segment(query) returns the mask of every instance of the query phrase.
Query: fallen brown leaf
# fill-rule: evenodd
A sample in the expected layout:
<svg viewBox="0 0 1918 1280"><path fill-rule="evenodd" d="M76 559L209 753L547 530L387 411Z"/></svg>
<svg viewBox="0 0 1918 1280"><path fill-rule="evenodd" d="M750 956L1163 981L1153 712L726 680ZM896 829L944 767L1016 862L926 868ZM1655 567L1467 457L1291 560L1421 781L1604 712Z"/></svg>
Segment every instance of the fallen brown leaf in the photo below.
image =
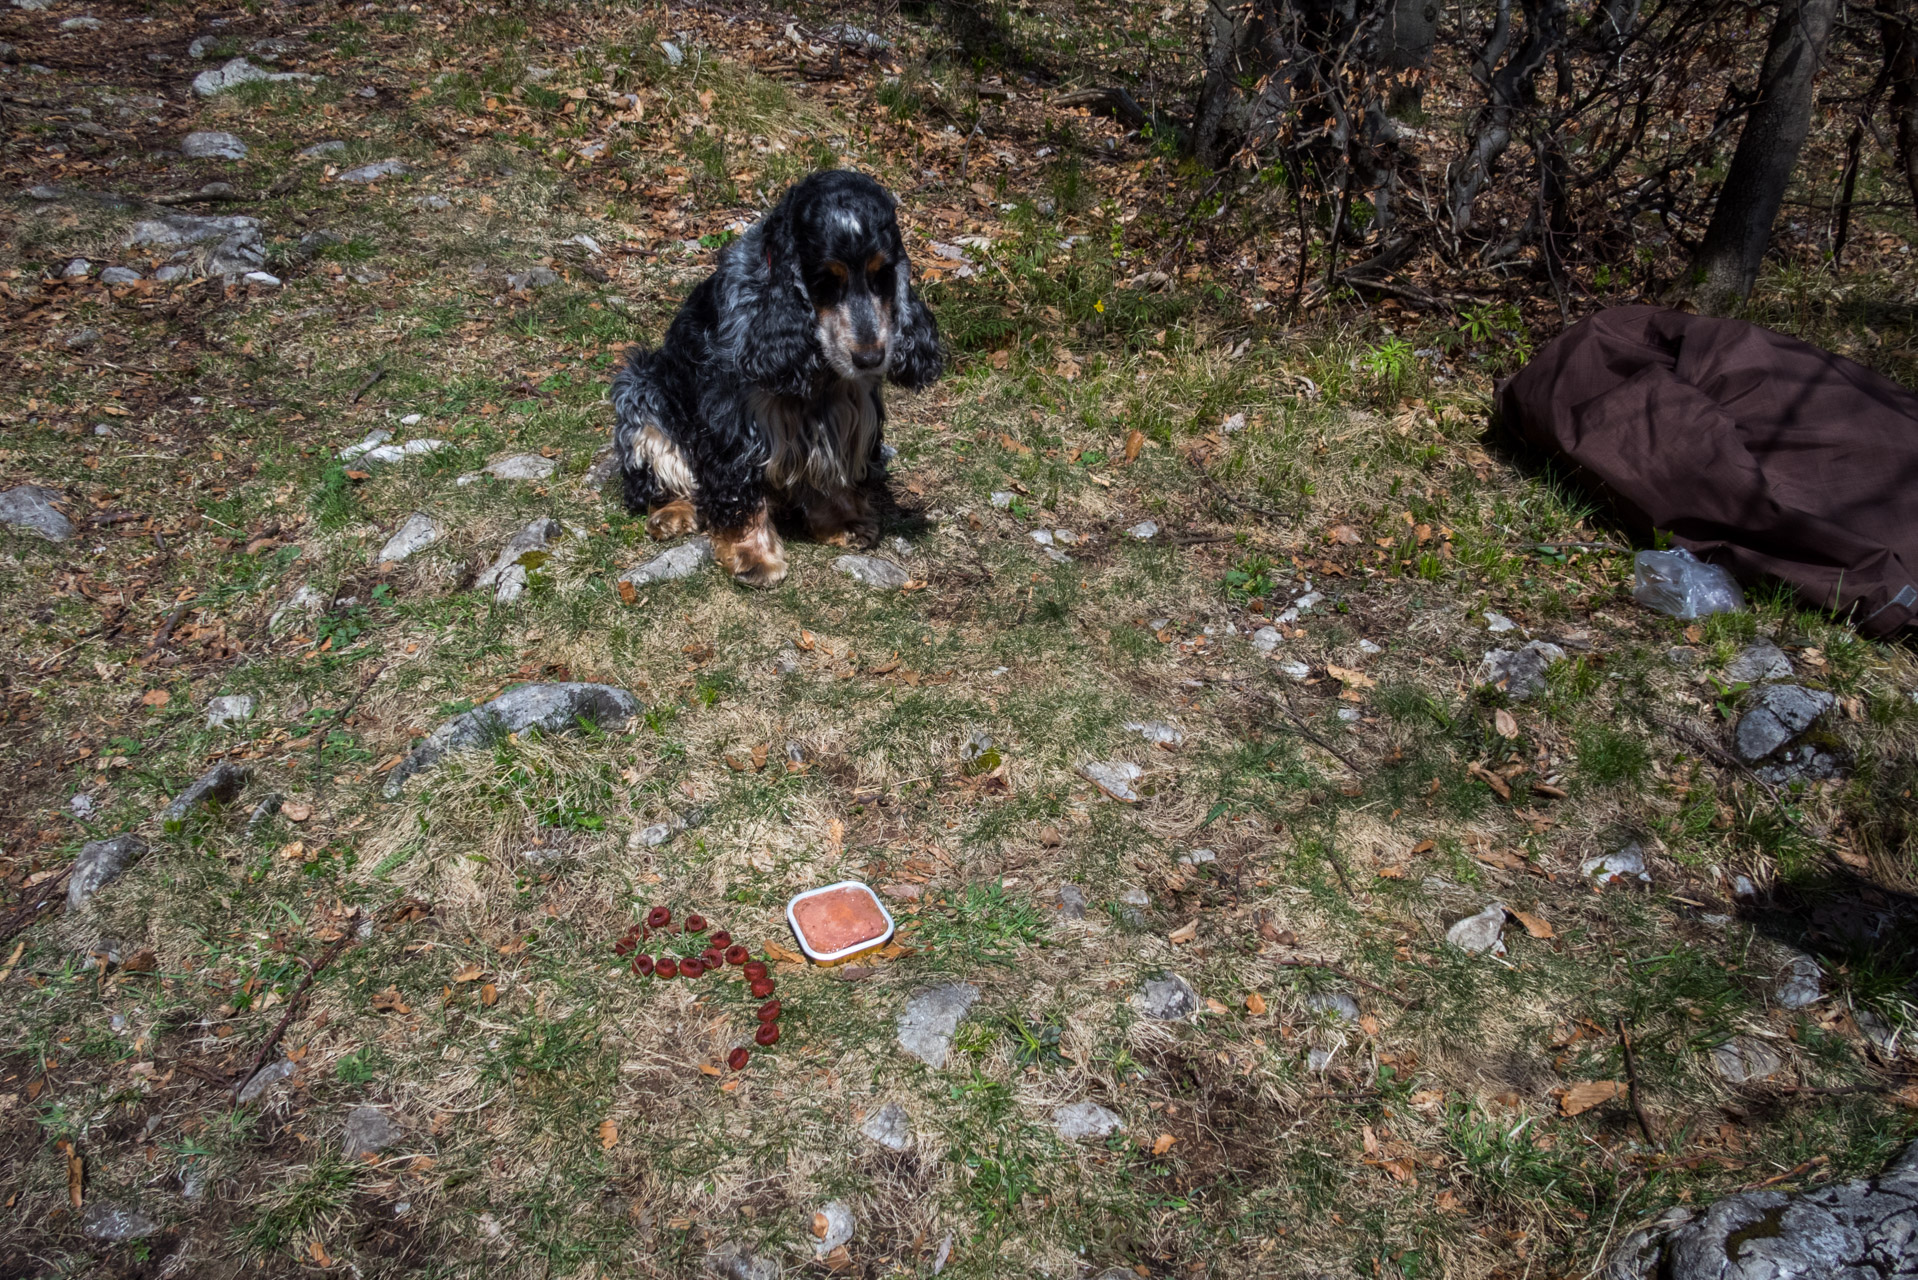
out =
<svg viewBox="0 0 1918 1280"><path fill-rule="evenodd" d="M1127 436L1124 447L1124 461L1128 464L1135 462L1139 455L1145 442L1145 437L1141 431L1134 429Z"/></svg>
<svg viewBox="0 0 1918 1280"><path fill-rule="evenodd" d="M1244 1002L1249 1013L1254 1016L1262 1016L1267 1010L1267 1003L1262 995L1256 991L1247 995Z"/></svg>
<svg viewBox="0 0 1918 1280"><path fill-rule="evenodd" d="M766 955L775 962L804 964L807 960L803 953L786 948L774 942L768 941L764 947Z"/></svg>
<svg viewBox="0 0 1918 1280"><path fill-rule="evenodd" d="M1626 1086L1614 1081L1598 1081L1594 1082L1582 1082L1569 1086L1559 1097L1561 1114L1568 1117L1577 1115L1626 1094Z"/></svg>
<svg viewBox="0 0 1918 1280"><path fill-rule="evenodd" d="M769 744L762 743L752 749L751 755L752 765L755 772L763 770L766 764L769 753Z"/></svg>
<svg viewBox="0 0 1918 1280"><path fill-rule="evenodd" d="M625 604L631 605L637 602L638 594L636 587L629 581L622 579L617 582L617 590L620 601Z"/></svg>
<svg viewBox="0 0 1918 1280"><path fill-rule="evenodd" d="M1372 678L1357 670L1328 664L1326 668L1327 672L1349 688L1374 688L1377 684Z"/></svg>
<svg viewBox="0 0 1918 1280"><path fill-rule="evenodd" d="M1174 930L1168 935L1168 941L1173 945L1182 945L1193 940L1196 936L1197 928L1196 921L1189 923Z"/></svg>
<svg viewBox="0 0 1918 1280"><path fill-rule="evenodd" d="M1478 761L1467 766L1468 774L1485 782L1501 799L1509 801L1511 797L1511 790L1507 781L1486 768Z"/></svg>
<svg viewBox="0 0 1918 1280"><path fill-rule="evenodd" d="M1164 1154L1178 1141L1174 1135L1162 1132L1155 1140L1151 1149L1154 1156L1159 1156Z"/></svg>
<svg viewBox="0 0 1918 1280"><path fill-rule="evenodd" d="M1361 543L1362 539L1361 535L1349 525L1341 524L1331 528L1326 534L1327 540L1343 545L1357 545Z"/></svg>
<svg viewBox="0 0 1918 1280"><path fill-rule="evenodd" d="M496 984L488 982L482 985L480 989L480 1001L483 1007L491 1007L496 1004L498 995Z"/></svg>
<svg viewBox="0 0 1918 1280"><path fill-rule="evenodd" d="M1514 909L1508 908L1509 912L1524 928L1528 935L1536 939L1550 939L1556 936L1552 925L1543 917Z"/></svg>
<svg viewBox="0 0 1918 1280"><path fill-rule="evenodd" d="M602 1120L598 1128L598 1136L602 1150L610 1150L618 1143L618 1128L616 1122L610 1118Z"/></svg>
<svg viewBox="0 0 1918 1280"><path fill-rule="evenodd" d="M141 700L145 706L157 708L166 706L171 700L170 692L162 688L156 688L145 691Z"/></svg>
<svg viewBox="0 0 1918 1280"><path fill-rule="evenodd" d="M1516 738L1518 734L1518 726L1516 720L1509 711L1501 708L1495 711L1495 728L1500 735L1508 739Z"/></svg>
<svg viewBox="0 0 1918 1280"><path fill-rule="evenodd" d="M310 805L299 802L289 802L282 805L280 812L288 821L295 823L303 823L310 818L312 810Z"/></svg>
<svg viewBox="0 0 1918 1280"><path fill-rule="evenodd" d="M461 968L453 977L454 984L465 983L477 980L483 973L482 966L476 963L469 963Z"/></svg>
<svg viewBox="0 0 1918 1280"><path fill-rule="evenodd" d="M1041 828L1038 834L1038 838L1041 845L1046 848L1057 848L1063 846L1063 836L1056 826L1048 825Z"/></svg>
<svg viewBox="0 0 1918 1280"><path fill-rule="evenodd" d="M77 1148L70 1140L62 1139L56 1146L65 1154L67 1161L67 1183L69 1200L71 1208L76 1211L81 1210L83 1203L84 1173L84 1161Z"/></svg>
<svg viewBox="0 0 1918 1280"><path fill-rule="evenodd" d="M371 1005L376 1012L394 1012L404 1014L412 1012L394 985L375 994L372 998Z"/></svg>

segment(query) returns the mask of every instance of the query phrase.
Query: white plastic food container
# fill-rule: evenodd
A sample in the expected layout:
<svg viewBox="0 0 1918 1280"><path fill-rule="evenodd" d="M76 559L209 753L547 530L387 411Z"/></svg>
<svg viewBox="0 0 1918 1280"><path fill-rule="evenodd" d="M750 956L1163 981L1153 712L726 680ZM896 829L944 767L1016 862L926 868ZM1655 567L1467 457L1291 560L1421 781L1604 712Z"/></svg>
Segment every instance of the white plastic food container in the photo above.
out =
<svg viewBox="0 0 1918 1280"><path fill-rule="evenodd" d="M895 924L887 909L866 884L848 880L804 892L793 897L787 905L786 913L789 924L805 955L816 963L830 964L886 943L893 936ZM809 937L801 923L799 908L807 901L836 893L848 893L857 899L859 910L871 909L884 924L883 930L875 936L865 938L831 949L824 949Z"/></svg>

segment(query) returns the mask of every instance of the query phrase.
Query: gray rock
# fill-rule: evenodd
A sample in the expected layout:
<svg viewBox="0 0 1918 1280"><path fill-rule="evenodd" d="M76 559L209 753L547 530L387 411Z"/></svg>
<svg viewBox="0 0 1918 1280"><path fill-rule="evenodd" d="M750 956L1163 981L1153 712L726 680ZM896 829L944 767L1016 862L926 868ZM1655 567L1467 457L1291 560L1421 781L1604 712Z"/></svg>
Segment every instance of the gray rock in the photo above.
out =
<svg viewBox="0 0 1918 1280"><path fill-rule="evenodd" d="M326 596L312 585L301 585L293 595L270 616L268 623L268 633L277 633L283 620L295 615L310 618L318 613L326 604Z"/></svg>
<svg viewBox="0 0 1918 1280"><path fill-rule="evenodd" d="M96 344L102 336L99 330L88 327L79 330L69 336L65 341L64 345L70 350L84 350Z"/></svg>
<svg viewBox="0 0 1918 1280"><path fill-rule="evenodd" d="M1782 750L1771 762L1759 766L1753 771L1760 779L1775 786L1799 782L1812 782L1834 779L1844 775L1846 764L1841 758L1811 743L1802 743Z"/></svg>
<svg viewBox="0 0 1918 1280"><path fill-rule="evenodd" d="M1154 520L1146 519L1124 530L1128 536L1138 540L1150 540L1160 532L1160 526Z"/></svg>
<svg viewBox="0 0 1918 1280"><path fill-rule="evenodd" d="M63 20L59 25L59 29L63 31L90 31L99 30L103 24L99 19L89 16L79 16Z"/></svg>
<svg viewBox="0 0 1918 1280"><path fill-rule="evenodd" d="M1357 1023L1361 1015L1360 1006L1351 995L1344 993L1321 993L1308 994L1304 1000L1308 1008L1333 1015L1338 1020L1347 1023Z"/></svg>
<svg viewBox="0 0 1918 1280"><path fill-rule="evenodd" d="M1811 727L1835 702L1832 694L1787 684L1766 686L1752 696L1734 731L1734 748L1740 759L1750 765L1764 760Z"/></svg>
<svg viewBox="0 0 1918 1280"><path fill-rule="evenodd" d="M1752 1037L1738 1036L1712 1049L1710 1055L1713 1068L1727 1082L1737 1084L1766 1079L1784 1068L1785 1062L1782 1056L1763 1041Z"/></svg>
<svg viewBox="0 0 1918 1280"><path fill-rule="evenodd" d="M245 272L242 277L243 283L268 288L278 288L282 283L280 278L264 271L256 270Z"/></svg>
<svg viewBox="0 0 1918 1280"><path fill-rule="evenodd" d="M184 821L188 814L200 805L209 803L228 804L235 800L250 778L250 771L245 767L224 761L210 769L189 786L164 809L161 815L163 826L171 827Z"/></svg>
<svg viewBox="0 0 1918 1280"><path fill-rule="evenodd" d="M543 265L536 265L520 271L507 274L506 281L509 289L516 291L541 289L560 283L561 279L558 273L551 268Z"/></svg>
<svg viewBox="0 0 1918 1280"><path fill-rule="evenodd" d="M438 212L452 208L452 201L446 197L436 194L427 194L416 198L414 204L417 209L426 212Z"/></svg>
<svg viewBox="0 0 1918 1280"><path fill-rule="evenodd" d="M240 160L246 158L248 151L246 144L234 134L221 131L197 131L186 135L182 143L182 151L188 158L205 159Z"/></svg>
<svg viewBox="0 0 1918 1280"><path fill-rule="evenodd" d="M409 457L429 455L449 446L446 441L437 439L418 439L399 444L380 445L358 454L366 463L388 463L401 461Z"/></svg>
<svg viewBox="0 0 1918 1280"><path fill-rule="evenodd" d="M342 140L334 139L318 142L300 150L297 155L304 158L324 158L345 154L348 144Z"/></svg>
<svg viewBox="0 0 1918 1280"><path fill-rule="evenodd" d="M1175 746L1181 744L1184 739L1183 732L1175 725L1169 722L1156 720L1141 722L1127 722L1124 727L1129 731L1138 733L1149 743L1156 745Z"/></svg>
<svg viewBox="0 0 1918 1280"><path fill-rule="evenodd" d="M1548 667L1565 659L1564 650L1555 644L1535 640L1518 650L1498 649L1485 651L1476 676L1478 684L1500 688L1514 701L1527 700L1547 690L1546 675Z"/></svg>
<svg viewBox="0 0 1918 1280"><path fill-rule="evenodd" d="M533 521L510 539L493 564L476 578L474 585L478 589L493 588L497 602L508 603L518 599L528 585L530 568L536 568L549 545L563 536L564 529L555 518L542 517ZM540 556L529 566L527 559Z"/></svg>
<svg viewBox="0 0 1918 1280"><path fill-rule="evenodd" d="M345 447L338 451L337 458L342 461L350 461L369 453L392 437L392 432L384 428L375 428L357 443Z"/></svg>
<svg viewBox="0 0 1918 1280"><path fill-rule="evenodd" d="M851 1240L855 1230L856 1220L852 1210L842 1201L834 1200L816 1210L809 1234L812 1236L812 1246L816 1257L823 1258ZM818 1230L823 1223L824 1231Z"/></svg>
<svg viewBox="0 0 1918 1280"><path fill-rule="evenodd" d="M1132 785L1143 776L1144 770L1138 765L1125 761L1091 761L1078 766L1076 771L1109 797L1127 803L1137 803L1141 797Z"/></svg>
<svg viewBox="0 0 1918 1280"><path fill-rule="evenodd" d="M69 911L79 909L106 884L118 876L135 860L145 853L147 846L141 838L131 833L124 833L108 840L86 842L76 857L67 885L67 906Z"/></svg>
<svg viewBox="0 0 1918 1280"><path fill-rule="evenodd" d="M582 477L582 484L589 489L596 490L603 489L620 478L621 470L620 460L612 444L600 446Z"/></svg>
<svg viewBox="0 0 1918 1280"><path fill-rule="evenodd" d="M397 563L402 561L440 540L443 535L442 527L424 512L414 512L381 548L377 557L378 561Z"/></svg>
<svg viewBox="0 0 1918 1280"><path fill-rule="evenodd" d="M1198 848L1178 857L1178 864L1185 866L1197 866L1215 862L1218 856L1214 850L1207 848Z"/></svg>
<svg viewBox="0 0 1918 1280"><path fill-rule="evenodd" d="M86 258L75 258L68 263L61 273L63 279L71 280L82 279L90 275L92 266Z"/></svg>
<svg viewBox="0 0 1918 1280"><path fill-rule="evenodd" d="M1328 1070L1335 1055L1335 1050L1322 1047L1313 1047L1307 1053L1307 1069L1314 1074L1322 1074Z"/></svg>
<svg viewBox="0 0 1918 1280"><path fill-rule="evenodd" d="M212 245L207 252L207 272L217 275L231 275L261 268L265 262L265 244L259 219L245 216L206 216L186 214L167 214L134 223L122 241L128 247L189 250L197 246Z"/></svg>
<svg viewBox="0 0 1918 1280"><path fill-rule="evenodd" d="M207 705L207 728L227 727L251 719L255 709L255 699L250 695L227 695L210 699Z"/></svg>
<svg viewBox="0 0 1918 1280"><path fill-rule="evenodd" d="M1059 886L1057 893L1059 907L1061 914L1070 919L1083 919L1087 914L1088 900L1083 891L1076 885L1068 883Z"/></svg>
<svg viewBox="0 0 1918 1280"><path fill-rule="evenodd" d="M989 494L989 500L992 507L1002 509L1008 509L1016 495L1010 491L994 491Z"/></svg>
<svg viewBox="0 0 1918 1280"><path fill-rule="evenodd" d="M1493 634L1505 634L1518 630L1517 624L1508 617L1500 613L1487 610L1482 615L1486 621L1488 631Z"/></svg>
<svg viewBox="0 0 1918 1280"><path fill-rule="evenodd" d="M659 46L669 65L673 67L677 67L683 64L685 55L680 46L672 41L660 41Z"/></svg>
<svg viewBox="0 0 1918 1280"><path fill-rule="evenodd" d="M1282 661L1278 665L1279 670L1292 680L1302 682L1309 678L1311 669L1307 663L1294 659Z"/></svg>
<svg viewBox="0 0 1918 1280"><path fill-rule="evenodd" d="M1790 679L1795 673L1789 658L1771 641L1761 641L1744 649L1726 665L1724 673L1726 681L1748 683Z"/></svg>
<svg viewBox="0 0 1918 1280"><path fill-rule="evenodd" d="M169 263L163 265L155 270L152 279L162 283L170 283L177 280L189 277L192 273L191 268L181 264Z"/></svg>
<svg viewBox="0 0 1918 1280"><path fill-rule="evenodd" d="M246 824L246 832L249 837L253 836L274 816L278 814L284 802L284 796L277 791L267 794L253 809Z"/></svg>
<svg viewBox="0 0 1918 1280"><path fill-rule="evenodd" d="M701 536L670 549L621 574L618 580L629 583L635 587L684 578L699 572L703 567L712 563L714 558L710 539Z"/></svg>
<svg viewBox="0 0 1918 1280"><path fill-rule="evenodd" d="M870 587L892 590L903 588L910 580L910 576L904 568L891 561L875 557L848 554L839 557L831 563L834 570Z"/></svg>
<svg viewBox="0 0 1918 1280"><path fill-rule="evenodd" d="M1636 840L1616 851L1583 860L1580 865L1580 875L1593 881L1595 885L1602 887L1616 881L1634 879L1646 884L1651 882L1642 847Z"/></svg>
<svg viewBox="0 0 1918 1280"><path fill-rule="evenodd" d="M1196 1012L1200 1005L1199 994L1190 982L1182 976L1168 971L1147 979L1142 989L1131 997L1132 1006L1145 1017L1162 1021L1180 1020Z"/></svg>
<svg viewBox="0 0 1918 1280"><path fill-rule="evenodd" d="M74 794L68 801L68 809L77 818L84 820L91 818L96 811L97 806L94 797L83 792Z"/></svg>
<svg viewBox="0 0 1918 1280"><path fill-rule="evenodd" d="M143 278L139 272L125 267L114 266L106 268L101 272L100 279L101 283L111 286L136 283Z"/></svg>
<svg viewBox="0 0 1918 1280"><path fill-rule="evenodd" d="M1274 627L1269 625L1258 628L1252 632L1249 642L1254 651L1263 654L1270 654L1276 649L1282 638L1280 632Z"/></svg>
<svg viewBox="0 0 1918 1280"><path fill-rule="evenodd" d="M550 459L531 453L514 455L493 461L483 468L483 472L497 479L508 480L543 480L548 478L556 471L557 463Z"/></svg>
<svg viewBox="0 0 1918 1280"><path fill-rule="evenodd" d="M137 1210L108 1201L95 1201L86 1205L82 1218L82 1232L87 1238L106 1243L122 1243L146 1237L160 1230L160 1225Z"/></svg>
<svg viewBox="0 0 1918 1280"><path fill-rule="evenodd" d="M1888 1058L1898 1054L1902 1033L1871 1009L1863 1007L1854 1007L1854 1018L1861 1032L1870 1044Z"/></svg>
<svg viewBox="0 0 1918 1280"><path fill-rule="evenodd" d="M861 1128L861 1134L892 1151L903 1152L911 1148L912 1142L909 1115L897 1102L888 1104L866 1119Z"/></svg>
<svg viewBox="0 0 1918 1280"><path fill-rule="evenodd" d="M1507 910L1502 903L1492 903L1479 913L1461 919L1448 928L1446 936L1449 943L1471 953L1487 953L1501 955L1505 953L1502 935Z"/></svg>
<svg viewBox="0 0 1918 1280"><path fill-rule="evenodd" d="M822 39L838 43L846 47L863 51L869 54L888 52L893 48L892 43L876 32L848 23L839 23L828 27L821 33Z"/></svg>
<svg viewBox="0 0 1918 1280"><path fill-rule="evenodd" d="M1818 1002L1823 996L1823 969L1812 956L1800 954L1792 958L1775 980L1774 999L1780 1007L1794 1010L1808 1007Z"/></svg>
<svg viewBox="0 0 1918 1280"><path fill-rule="evenodd" d="M196 76L191 83L192 92L201 97L212 97L246 83L260 81L281 82L318 79L318 77L303 73L269 72L252 64L244 57L236 57L218 68L205 71Z"/></svg>
<svg viewBox="0 0 1918 1280"><path fill-rule="evenodd" d="M1085 1101L1058 1106L1050 1113L1054 1129L1063 1140L1074 1141L1088 1138L1101 1139L1124 1127L1121 1117L1101 1105Z"/></svg>
<svg viewBox="0 0 1918 1280"><path fill-rule="evenodd" d="M639 710L639 702L630 692L603 684L570 682L521 684L482 705L442 723L389 773L382 792L388 800L397 796L408 778L437 764L446 752L480 746L497 736L534 729L553 734L575 728L581 718L608 730L623 727Z"/></svg>
<svg viewBox="0 0 1918 1280"><path fill-rule="evenodd" d="M723 1280L779 1280L782 1270L778 1261L759 1257L736 1246L727 1246L716 1251L705 1260L709 1272Z"/></svg>
<svg viewBox="0 0 1918 1280"><path fill-rule="evenodd" d="M0 493L0 522L30 531L47 540L58 542L71 539L75 526L52 504L57 494L50 490L32 485L20 485Z"/></svg>
<svg viewBox="0 0 1918 1280"><path fill-rule="evenodd" d="M357 185L368 185L390 176L406 176L413 170L401 160L390 158L344 171L337 175L336 181Z"/></svg>
<svg viewBox="0 0 1918 1280"><path fill-rule="evenodd" d="M1883 1174L1806 1191L1758 1190L1734 1194L1704 1209L1675 1207L1644 1228L1628 1236L1606 1262L1602 1280L1898 1280L1918 1275L1918 1144L1913 1144Z"/></svg>
<svg viewBox="0 0 1918 1280"><path fill-rule="evenodd" d="M944 1067L950 1048L951 1037L979 996L977 988L965 983L952 983L921 991L911 998L897 1020L897 1037L899 1045L908 1053L936 1069Z"/></svg>
<svg viewBox="0 0 1918 1280"><path fill-rule="evenodd" d="M673 825L665 823L656 823L638 830L632 838L640 847L657 847L664 844L672 838L676 829Z"/></svg>
<svg viewBox="0 0 1918 1280"><path fill-rule="evenodd" d="M298 1068L292 1060L282 1057L262 1067L249 1078L237 1094L237 1101L244 1106L259 1099L274 1085L294 1075Z"/></svg>
<svg viewBox="0 0 1918 1280"><path fill-rule="evenodd" d="M368 1154L375 1154L397 1144L402 1134L385 1112L373 1106L363 1104L353 1108L347 1115L343 1130L341 1155L347 1160L356 1160Z"/></svg>

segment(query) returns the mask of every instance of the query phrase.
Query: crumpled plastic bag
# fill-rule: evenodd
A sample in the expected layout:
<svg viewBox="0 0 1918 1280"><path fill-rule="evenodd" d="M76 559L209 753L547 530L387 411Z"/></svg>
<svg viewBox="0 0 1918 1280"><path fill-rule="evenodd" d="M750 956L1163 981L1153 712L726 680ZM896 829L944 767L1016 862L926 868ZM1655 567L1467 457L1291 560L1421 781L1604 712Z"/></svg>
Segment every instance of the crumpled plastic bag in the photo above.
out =
<svg viewBox="0 0 1918 1280"><path fill-rule="evenodd" d="M1634 558L1635 573L1634 598L1648 608L1681 619L1694 619L1717 613L1741 611L1745 606L1744 596L1734 577L1723 567L1700 561L1689 551L1679 547L1668 551L1639 551Z"/></svg>

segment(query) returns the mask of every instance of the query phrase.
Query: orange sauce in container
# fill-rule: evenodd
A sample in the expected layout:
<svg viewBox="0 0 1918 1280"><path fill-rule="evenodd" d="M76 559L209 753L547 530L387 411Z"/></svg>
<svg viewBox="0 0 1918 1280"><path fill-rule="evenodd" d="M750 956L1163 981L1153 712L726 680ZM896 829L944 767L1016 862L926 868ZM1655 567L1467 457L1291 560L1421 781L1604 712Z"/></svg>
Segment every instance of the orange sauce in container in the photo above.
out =
<svg viewBox="0 0 1918 1280"><path fill-rule="evenodd" d="M788 905L788 918L803 949L815 961L830 962L882 942L893 934L893 921L868 886L854 882L843 882L796 896Z"/></svg>

